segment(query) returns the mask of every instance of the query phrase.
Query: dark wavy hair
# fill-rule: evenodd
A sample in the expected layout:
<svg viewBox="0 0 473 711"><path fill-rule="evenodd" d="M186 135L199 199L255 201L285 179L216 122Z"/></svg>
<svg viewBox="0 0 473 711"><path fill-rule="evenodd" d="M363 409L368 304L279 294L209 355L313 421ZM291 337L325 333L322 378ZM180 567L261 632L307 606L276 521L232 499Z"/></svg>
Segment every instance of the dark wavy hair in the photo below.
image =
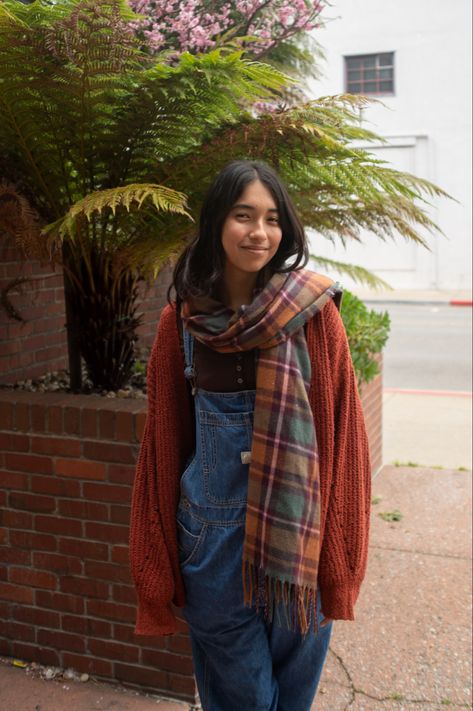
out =
<svg viewBox="0 0 473 711"><path fill-rule="evenodd" d="M243 160L236 160L226 165L215 178L206 195L201 208L198 233L182 252L175 265L172 282L167 295L170 302L173 287L179 303L191 297L212 296L222 281L225 262L225 255L221 239L222 229L226 218L248 184L256 180L261 181L271 194L277 206L282 234L282 238L278 249L268 266L270 274L289 271L302 268L308 262L308 249L304 229L285 186L274 170L265 163Z"/></svg>

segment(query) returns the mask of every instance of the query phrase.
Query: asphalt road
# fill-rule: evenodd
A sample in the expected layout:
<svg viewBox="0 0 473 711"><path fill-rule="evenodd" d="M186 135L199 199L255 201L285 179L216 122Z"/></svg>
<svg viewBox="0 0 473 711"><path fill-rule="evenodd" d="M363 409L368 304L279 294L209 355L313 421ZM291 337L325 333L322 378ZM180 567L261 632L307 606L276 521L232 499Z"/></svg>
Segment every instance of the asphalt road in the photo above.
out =
<svg viewBox="0 0 473 711"><path fill-rule="evenodd" d="M384 354L384 388L400 388L424 390L465 391L472 392L472 308L451 306L447 304L398 304L377 302L367 305L378 311L388 311L391 318L391 332Z"/></svg>

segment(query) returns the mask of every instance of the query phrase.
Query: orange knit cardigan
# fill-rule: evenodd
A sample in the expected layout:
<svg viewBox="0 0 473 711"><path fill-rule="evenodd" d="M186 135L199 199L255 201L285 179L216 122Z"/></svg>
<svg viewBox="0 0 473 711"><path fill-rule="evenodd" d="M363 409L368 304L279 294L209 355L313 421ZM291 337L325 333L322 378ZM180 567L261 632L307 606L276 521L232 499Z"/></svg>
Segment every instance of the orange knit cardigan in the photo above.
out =
<svg viewBox="0 0 473 711"><path fill-rule="evenodd" d="M306 334L312 369L309 397L317 435L320 463L321 511L321 550L318 581L324 616L334 619L354 619L354 607L365 572L367 560L370 505L371 471L365 425L344 327L335 304L331 300L307 325ZM148 413L135 476L130 529L130 553L131 569L138 596L137 634L147 635L170 634L177 630L173 606L182 607L185 603L185 592L179 566L176 525L180 475L194 448L193 407L184 376L184 366L174 306L166 306L162 313L148 367Z"/></svg>

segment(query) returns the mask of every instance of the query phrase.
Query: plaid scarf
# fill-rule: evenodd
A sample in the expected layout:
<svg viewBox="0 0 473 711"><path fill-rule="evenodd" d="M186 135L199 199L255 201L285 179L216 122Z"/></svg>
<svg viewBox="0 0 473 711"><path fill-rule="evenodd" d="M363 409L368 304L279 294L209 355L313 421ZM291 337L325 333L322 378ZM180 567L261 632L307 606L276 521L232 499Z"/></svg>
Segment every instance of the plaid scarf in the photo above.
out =
<svg viewBox="0 0 473 711"><path fill-rule="evenodd" d="M236 312L211 300L185 303L182 308L182 319L189 332L207 346L222 353L259 349L256 379L256 394L243 556L243 582L245 603L263 610L267 619L273 619L277 606L280 619L281 603L286 625L305 634L312 624L316 630L315 612L320 536L320 513L319 470L316 434L308 396L311 368L303 326L340 290L330 279L303 269L284 274L276 273L249 306L242 307Z"/></svg>

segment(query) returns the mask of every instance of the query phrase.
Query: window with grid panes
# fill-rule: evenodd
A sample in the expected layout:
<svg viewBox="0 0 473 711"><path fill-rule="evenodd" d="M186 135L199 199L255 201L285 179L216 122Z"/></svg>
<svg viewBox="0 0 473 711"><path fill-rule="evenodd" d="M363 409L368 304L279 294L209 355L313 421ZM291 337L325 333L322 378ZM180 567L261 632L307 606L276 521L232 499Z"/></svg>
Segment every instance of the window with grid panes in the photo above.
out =
<svg viewBox="0 0 473 711"><path fill-rule="evenodd" d="M349 56L345 56L345 88L347 93L372 95L373 94L394 94L394 52L376 54Z"/></svg>

